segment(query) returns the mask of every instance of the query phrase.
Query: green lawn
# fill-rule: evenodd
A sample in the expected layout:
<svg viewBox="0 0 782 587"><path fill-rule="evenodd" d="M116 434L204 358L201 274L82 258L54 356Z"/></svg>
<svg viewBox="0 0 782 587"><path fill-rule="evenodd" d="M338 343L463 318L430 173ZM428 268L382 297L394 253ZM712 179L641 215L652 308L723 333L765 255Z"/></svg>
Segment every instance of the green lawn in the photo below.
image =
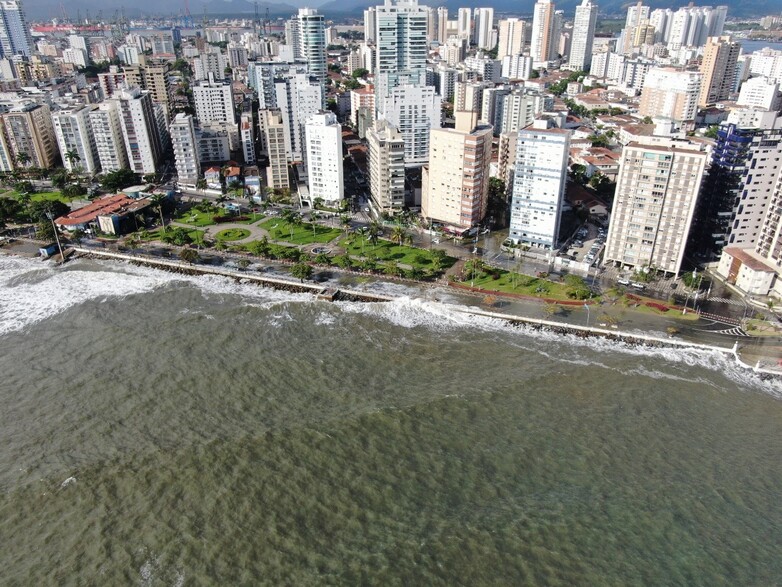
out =
<svg viewBox="0 0 782 587"><path fill-rule="evenodd" d="M203 212L192 208L173 219L177 222L194 226L203 227L218 224L212 219L216 215L224 216L220 212ZM236 223L243 224L252 224L264 218L263 214L257 213L250 213L247 220L237 220Z"/></svg>
<svg viewBox="0 0 782 587"><path fill-rule="evenodd" d="M570 288L565 284L554 282L548 280L496 269L496 273L476 272L475 280L468 279L460 283L468 286L473 285L478 288L505 293L512 293L557 300L571 300L567 294ZM494 274L500 277L494 280Z"/></svg>
<svg viewBox="0 0 782 587"><path fill-rule="evenodd" d="M380 239L373 245L368 238L360 235L354 235L343 239L340 243L350 255L366 257L373 256L378 260L391 261L411 266L429 269L432 264L432 256L430 250L403 245L399 245L391 241ZM444 269L450 267L456 260L451 257L446 257L441 265Z"/></svg>
<svg viewBox="0 0 782 587"><path fill-rule="evenodd" d="M338 229L330 228L316 224L313 233L313 224L305 223L299 226L289 223L279 218L271 218L259 224L260 227L268 231L272 240L284 241L300 245L315 243L327 243L338 237L342 232Z"/></svg>
<svg viewBox="0 0 782 587"><path fill-rule="evenodd" d="M140 231L134 234L143 242L156 240L160 240L161 235L161 231L159 228L152 231ZM194 244L203 244L205 232L201 230L193 229L187 231L188 236L191 238ZM171 227L167 227L169 232L172 230ZM142 235L146 232L145 236Z"/></svg>
<svg viewBox="0 0 782 587"><path fill-rule="evenodd" d="M58 191L50 191L46 192L37 192L33 194L30 194L30 202L47 201L60 201L67 204L76 199L87 199L86 195L69 198L63 195ZM22 195L14 191L9 194L16 198Z"/></svg>
<svg viewBox="0 0 782 587"><path fill-rule="evenodd" d="M229 241L235 241L244 239L250 236L251 234L250 230L239 228L233 228L220 231L215 236L216 240Z"/></svg>

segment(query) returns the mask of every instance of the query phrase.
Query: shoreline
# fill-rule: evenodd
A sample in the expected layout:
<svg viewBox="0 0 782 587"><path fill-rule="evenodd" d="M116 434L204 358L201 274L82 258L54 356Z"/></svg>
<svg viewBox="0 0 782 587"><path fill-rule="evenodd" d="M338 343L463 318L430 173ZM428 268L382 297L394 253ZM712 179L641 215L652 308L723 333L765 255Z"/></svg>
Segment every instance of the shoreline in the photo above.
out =
<svg viewBox="0 0 782 587"><path fill-rule="evenodd" d="M177 260L152 258L135 254L113 252L73 246L74 258L92 258L122 261L176 273L191 275L216 275L246 283L255 283L261 286L296 293L310 293L316 299L332 301L365 302L391 302L404 297L359 291L341 287L337 288L261 275L255 275L234 270L200 265L191 265ZM525 316L454 305L453 310L469 316L478 316L500 320L516 326L524 325L536 330L545 330L556 334L571 335L581 338L596 338L652 348L692 349L719 353L735 360L736 364L757 374L763 378L781 378L782 373L744 362L739 355L737 342L731 347L726 347L611 329L558 322ZM430 284L412 284L412 286L426 288Z"/></svg>

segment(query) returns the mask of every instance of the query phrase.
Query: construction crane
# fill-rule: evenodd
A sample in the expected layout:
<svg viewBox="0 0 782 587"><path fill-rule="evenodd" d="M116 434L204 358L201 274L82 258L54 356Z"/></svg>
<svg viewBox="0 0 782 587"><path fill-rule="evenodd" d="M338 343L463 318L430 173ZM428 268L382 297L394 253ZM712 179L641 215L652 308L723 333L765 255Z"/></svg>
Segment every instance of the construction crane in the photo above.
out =
<svg viewBox="0 0 782 587"><path fill-rule="evenodd" d="M184 0L184 13L183 26L186 28L193 28L193 20L189 5L189 0Z"/></svg>

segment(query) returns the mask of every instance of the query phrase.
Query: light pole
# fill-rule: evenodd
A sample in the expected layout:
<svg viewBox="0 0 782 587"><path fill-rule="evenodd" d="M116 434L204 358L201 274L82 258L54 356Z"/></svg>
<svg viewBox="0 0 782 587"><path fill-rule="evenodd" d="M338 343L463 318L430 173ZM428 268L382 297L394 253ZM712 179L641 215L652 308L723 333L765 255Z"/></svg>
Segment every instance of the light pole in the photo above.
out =
<svg viewBox="0 0 782 587"><path fill-rule="evenodd" d="M587 312L587 319L586 326L589 327L590 316L590 312L589 305L585 303L584 306Z"/></svg>
<svg viewBox="0 0 782 587"><path fill-rule="evenodd" d="M51 212L46 212L46 215L52 224L52 226L56 239L61 258L61 264L65 261L59 237L56 226L54 223L53 216Z"/></svg>

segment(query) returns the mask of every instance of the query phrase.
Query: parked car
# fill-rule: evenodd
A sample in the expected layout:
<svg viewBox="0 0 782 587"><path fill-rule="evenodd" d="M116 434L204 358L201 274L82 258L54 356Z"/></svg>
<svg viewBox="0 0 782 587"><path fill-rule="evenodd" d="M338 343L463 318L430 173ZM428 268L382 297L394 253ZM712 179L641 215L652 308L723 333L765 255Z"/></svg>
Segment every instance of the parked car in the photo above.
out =
<svg viewBox="0 0 782 587"><path fill-rule="evenodd" d="M631 287L641 290L643 290L645 289L645 285L641 283L637 282L632 282L630 283Z"/></svg>
<svg viewBox="0 0 782 587"><path fill-rule="evenodd" d="M617 279L617 281L618 285L628 286L632 283L628 280L623 278Z"/></svg>

